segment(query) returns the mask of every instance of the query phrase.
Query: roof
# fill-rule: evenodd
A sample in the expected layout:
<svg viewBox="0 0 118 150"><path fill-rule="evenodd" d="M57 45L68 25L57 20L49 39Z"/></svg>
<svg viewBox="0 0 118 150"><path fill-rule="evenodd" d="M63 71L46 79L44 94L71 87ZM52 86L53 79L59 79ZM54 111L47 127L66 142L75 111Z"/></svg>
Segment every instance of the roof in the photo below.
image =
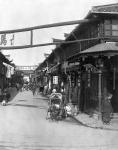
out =
<svg viewBox="0 0 118 150"><path fill-rule="evenodd" d="M114 15L118 16L118 3L113 3L115 4L103 5L97 6L93 6L92 8L85 17L84 19L90 19L89 23L90 22L98 20L97 19L99 14L100 16L101 14L109 16L110 15ZM70 40L70 38L74 38L72 34L73 33L77 31L77 30L81 30L81 27L82 29L84 24L89 24L87 23L89 22L86 23L87 22L82 22L84 23L79 24L74 28L76 29L73 29L71 33L67 36L66 40ZM97 14L97 18L96 16Z"/></svg>
<svg viewBox="0 0 118 150"><path fill-rule="evenodd" d="M81 32L84 24L87 26L88 23L90 22L97 21L95 20L99 21L99 17L101 14L106 16L113 15L118 16L118 3L114 3L116 4L112 4L106 5L96 6L92 7L92 8L88 13L86 17L83 19L87 19L91 20L89 22L85 22L78 24L66 38L65 41L70 41L75 40L75 36L74 38L73 33L76 33L77 31ZM110 44L110 46L107 42L107 44L103 43L105 44L96 45L94 49L94 47L90 47L92 48L86 50L83 52L82 52L78 54L92 53L103 52L103 49L105 50L104 52L110 51L112 50L113 53L114 50L118 51L118 47L116 46L114 45L116 44ZM57 46L51 54L50 54L48 58L47 57L45 61L44 59L44 61L40 66L40 67L43 66L44 66L45 62L51 58L51 57L53 58L54 56L52 55L56 52L54 51L58 51L58 47ZM66 44L62 43L60 45L61 47ZM107 50L109 49L109 47L111 50ZM69 58L72 57L71 55ZM110 48L110 47L111 47L113 48ZM101 52L100 50L101 48ZM39 67L37 68L39 69Z"/></svg>
<svg viewBox="0 0 118 150"><path fill-rule="evenodd" d="M93 54L93 53L97 54L110 53L108 52L112 53L115 52L113 53L118 53L118 43L116 42L108 42L104 43L101 43L94 46L85 50L80 52L79 55L88 54Z"/></svg>
<svg viewBox="0 0 118 150"><path fill-rule="evenodd" d="M10 61L0 52L0 59L4 62L10 65L11 65Z"/></svg>
<svg viewBox="0 0 118 150"><path fill-rule="evenodd" d="M92 7L92 12L117 12L118 14L118 3L114 3L114 4L105 5L97 6Z"/></svg>

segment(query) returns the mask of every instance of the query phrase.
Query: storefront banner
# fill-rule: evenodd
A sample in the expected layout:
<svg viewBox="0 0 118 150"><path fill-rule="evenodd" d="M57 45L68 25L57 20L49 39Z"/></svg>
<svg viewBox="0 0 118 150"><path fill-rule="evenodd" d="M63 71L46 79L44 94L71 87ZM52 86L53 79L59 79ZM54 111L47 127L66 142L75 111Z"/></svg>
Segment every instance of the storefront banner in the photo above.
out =
<svg viewBox="0 0 118 150"><path fill-rule="evenodd" d="M13 67L10 65L3 62L3 65L7 67L6 78L11 78L11 75L15 74L14 73L14 67Z"/></svg>
<svg viewBox="0 0 118 150"><path fill-rule="evenodd" d="M53 84L58 84L58 76L53 76Z"/></svg>

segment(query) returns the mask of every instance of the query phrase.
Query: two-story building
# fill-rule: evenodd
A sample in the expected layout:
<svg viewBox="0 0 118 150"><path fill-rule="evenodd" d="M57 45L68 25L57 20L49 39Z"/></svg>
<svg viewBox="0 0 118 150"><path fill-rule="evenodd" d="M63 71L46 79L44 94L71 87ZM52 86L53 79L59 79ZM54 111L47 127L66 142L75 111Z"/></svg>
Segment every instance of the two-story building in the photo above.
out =
<svg viewBox="0 0 118 150"><path fill-rule="evenodd" d="M114 112L118 112L118 96L117 92L118 88L118 80L117 76L118 72L118 17L118 4L110 4L112 5L97 6L93 7L85 18L89 21L84 21L81 23L66 37L65 42L56 47L56 48L46 60L41 64L41 68L46 68L48 63L48 73L52 76L58 76L59 80L58 86L63 87L65 91L66 95L66 101L71 102L78 107L79 111L86 112L101 112L101 105L106 91L112 94L113 96L111 100L112 106Z"/></svg>

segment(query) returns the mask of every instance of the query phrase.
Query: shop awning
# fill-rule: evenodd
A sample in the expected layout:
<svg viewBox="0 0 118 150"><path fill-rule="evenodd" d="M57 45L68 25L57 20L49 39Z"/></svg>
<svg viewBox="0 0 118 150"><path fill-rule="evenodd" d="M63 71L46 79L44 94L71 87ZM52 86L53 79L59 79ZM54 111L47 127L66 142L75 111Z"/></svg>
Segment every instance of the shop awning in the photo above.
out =
<svg viewBox="0 0 118 150"><path fill-rule="evenodd" d="M56 64L56 65L50 68L49 69L47 72L48 73L53 73L57 71L59 67L60 64Z"/></svg>
<svg viewBox="0 0 118 150"><path fill-rule="evenodd" d="M116 42L107 42L105 43L101 43L94 46L85 50L80 52L79 55L80 56L84 56L87 55L85 56L102 55L111 56L118 55L118 43Z"/></svg>
<svg viewBox="0 0 118 150"><path fill-rule="evenodd" d="M11 65L10 61L0 52L0 59L1 61L10 65Z"/></svg>

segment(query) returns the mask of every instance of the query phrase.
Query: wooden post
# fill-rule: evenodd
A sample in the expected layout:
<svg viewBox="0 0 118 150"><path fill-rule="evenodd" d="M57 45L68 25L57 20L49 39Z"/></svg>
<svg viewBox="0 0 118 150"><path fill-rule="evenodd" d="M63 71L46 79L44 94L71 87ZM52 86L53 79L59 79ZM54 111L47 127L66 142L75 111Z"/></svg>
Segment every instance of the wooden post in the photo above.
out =
<svg viewBox="0 0 118 150"><path fill-rule="evenodd" d="M99 120L101 120L101 109L102 95L102 71L100 69L98 72L98 93L99 107Z"/></svg>
<svg viewBox="0 0 118 150"><path fill-rule="evenodd" d="M69 103L71 103L71 89L72 91L71 87L72 89L71 84L71 75L68 76L69 80Z"/></svg>
<svg viewBox="0 0 118 150"><path fill-rule="evenodd" d="M116 68L114 66L113 71L113 90L115 90L115 85L116 73Z"/></svg>
<svg viewBox="0 0 118 150"><path fill-rule="evenodd" d="M30 44L32 47L33 43L33 30L29 31L31 32Z"/></svg>

